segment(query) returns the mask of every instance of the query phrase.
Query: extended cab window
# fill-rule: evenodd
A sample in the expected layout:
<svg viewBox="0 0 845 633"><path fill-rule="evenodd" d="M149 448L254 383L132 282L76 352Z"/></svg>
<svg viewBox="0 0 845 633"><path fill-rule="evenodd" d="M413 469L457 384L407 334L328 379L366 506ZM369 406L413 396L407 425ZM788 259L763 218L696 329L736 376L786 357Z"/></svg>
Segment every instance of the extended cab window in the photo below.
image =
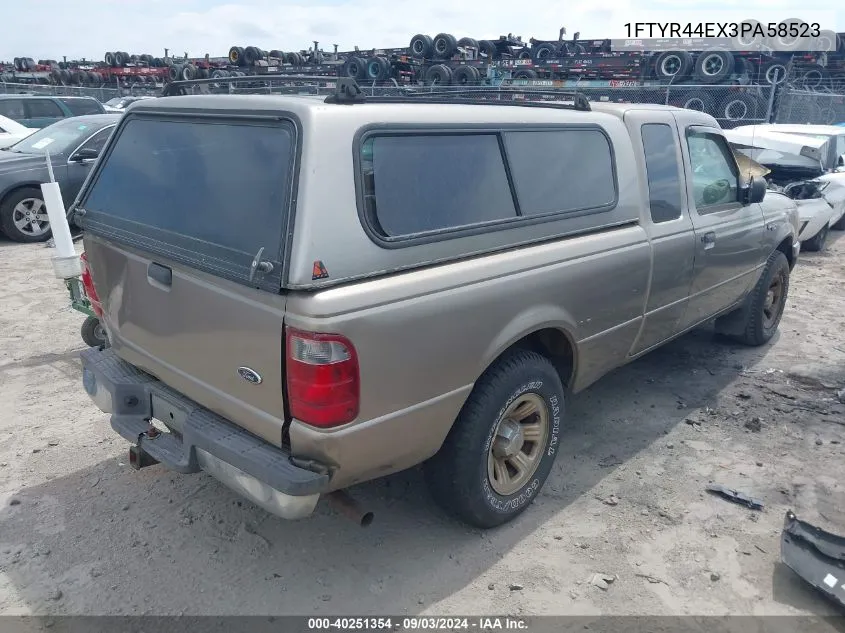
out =
<svg viewBox="0 0 845 633"><path fill-rule="evenodd" d="M176 120L134 117L127 120L105 156L102 164L79 205L85 212L82 222L91 232L131 243L243 283L250 283L250 266L258 251L263 248L262 259L273 263L273 270L254 281L255 285L270 290L279 290L282 252L282 238L287 217L295 134L289 123Z"/></svg>
<svg viewBox="0 0 845 633"><path fill-rule="evenodd" d="M641 129L648 183L651 219L655 224L678 219L682 216L682 207L680 165L678 160L676 134L668 124L643 124Z"/></svg>
<svg viewBox="0 0 845 633"><path fill-rule="evenodd" d="M608 210L615 206L617 194L611 147L606 136L598 129L551 129L539 131L495 131L471 133L400 133L372 135L361 146L363 211L367 224L382 238L410 237L437 231L487 225L521 217L555 214L577 214Z"/></svg>
<svg viewBox="0 0 845 633"><path fill-rule="evenodd" d="M365 214L368 222L382 237L407 236L442 229L464 226L517 217L497 136L492 134L412 134L369 137L362 146L361 160L363 173Z"/></svg>
<svg viewBox="0 0 845 633"><path fill-rule="evenodd" d="M615 181L611 151L608 139L600 130L592 129L587 130L574 129L516 132L504 132L503 137L517 198L522 215L537 215L556 212L576 212L613 207L616 199Z"/></svg>
<svg viewBox="0 0 845 633"><path fill-rule="evenodd" d="M687 140L690 157L695 204L698 211L704 213L715 211L717 207L738 202L738 176L736 163L724 137L718 134L690 130L687 134Z"/></svg>

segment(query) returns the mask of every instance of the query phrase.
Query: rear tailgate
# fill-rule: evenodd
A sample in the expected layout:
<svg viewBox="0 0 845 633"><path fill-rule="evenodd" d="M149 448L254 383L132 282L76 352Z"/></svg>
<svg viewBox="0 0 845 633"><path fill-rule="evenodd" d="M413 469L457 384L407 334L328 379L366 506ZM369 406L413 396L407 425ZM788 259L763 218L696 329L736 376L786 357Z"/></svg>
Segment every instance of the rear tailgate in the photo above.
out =
<svg viewBox="0 0 845 633"><path fill-rule="evenodd" d="M153 375L191 399L279 446L284 422L283 379L283 325L285 298L280 289L295 159L296 129L283 119L177 117L172 115L129 113L122 122L79 201L85 248L112 346L120 357Z"/></svg>

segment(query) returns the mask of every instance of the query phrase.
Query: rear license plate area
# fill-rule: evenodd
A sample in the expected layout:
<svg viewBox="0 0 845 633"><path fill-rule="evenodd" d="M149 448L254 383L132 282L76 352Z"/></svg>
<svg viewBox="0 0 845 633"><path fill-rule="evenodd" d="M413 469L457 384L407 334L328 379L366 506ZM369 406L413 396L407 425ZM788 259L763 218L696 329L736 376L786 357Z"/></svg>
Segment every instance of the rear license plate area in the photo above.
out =
<svg viewBox="0 0 845 633"><path fill-rule="evenodd" d="M181 434L187 416L187 412L176 404L165 397L154 393L151 397L151 407L152 417L156 420L162 422L168 429Z"/></svg>

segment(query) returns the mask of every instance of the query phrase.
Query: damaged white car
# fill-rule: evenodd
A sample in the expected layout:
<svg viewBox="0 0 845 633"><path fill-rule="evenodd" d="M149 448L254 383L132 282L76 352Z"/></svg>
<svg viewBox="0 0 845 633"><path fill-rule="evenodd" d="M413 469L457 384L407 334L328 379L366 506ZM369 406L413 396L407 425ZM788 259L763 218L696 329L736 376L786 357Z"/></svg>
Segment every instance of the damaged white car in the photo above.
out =
<svg viewBox="0 0 845 633"><path fill-rule="evenodd" d="M765 166L770 171L766 176L770 189L786 194L797 203L801 220L800 238L803 250L818 251L823 249L830 229L845 230L845 130L835 126L769 124L769 125L742 126L726 131L725 135L735 150Z"/></svg>

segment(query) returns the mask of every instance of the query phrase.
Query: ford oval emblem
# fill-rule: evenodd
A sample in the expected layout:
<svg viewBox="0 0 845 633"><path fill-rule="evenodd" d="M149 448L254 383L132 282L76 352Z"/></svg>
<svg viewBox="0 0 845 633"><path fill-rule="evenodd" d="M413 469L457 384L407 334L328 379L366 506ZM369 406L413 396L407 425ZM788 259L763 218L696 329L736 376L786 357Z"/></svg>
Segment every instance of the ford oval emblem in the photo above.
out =
<svg viewBox="0 0 845 633"><path fill-rule="evenodd" d="M256 384L260 384L263 380L260 374L248 367L242 366L237 369L238 374L245 380L251 383Z"/></svg>

